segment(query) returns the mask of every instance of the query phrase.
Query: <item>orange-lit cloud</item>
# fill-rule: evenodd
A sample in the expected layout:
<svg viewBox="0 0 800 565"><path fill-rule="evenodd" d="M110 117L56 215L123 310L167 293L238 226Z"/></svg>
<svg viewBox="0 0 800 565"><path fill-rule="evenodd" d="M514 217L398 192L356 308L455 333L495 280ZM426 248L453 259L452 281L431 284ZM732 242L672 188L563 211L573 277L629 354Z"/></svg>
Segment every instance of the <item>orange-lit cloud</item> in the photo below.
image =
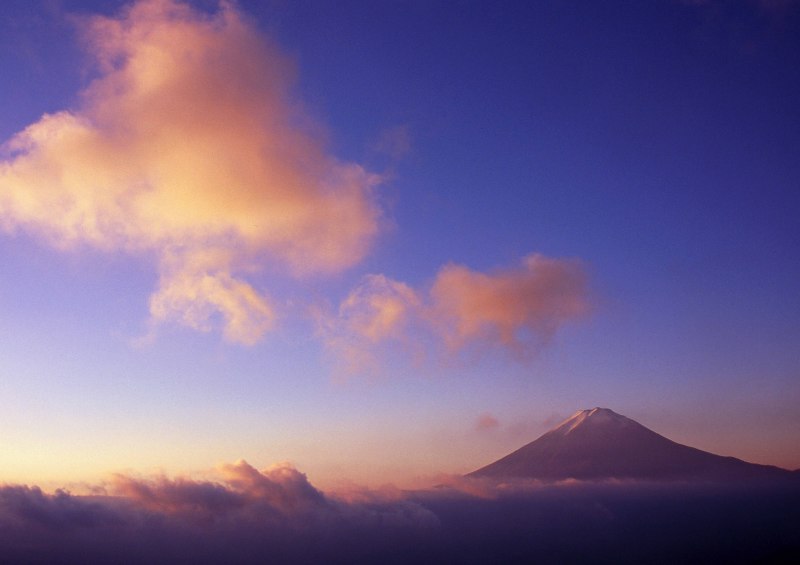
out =
<svg viewBox="0 0 800 565"><path fill-rule="evenodd" d="M327 347L335 353L344 366L345 372L349 374L377 371L378 351L384 343L407 345L413 343L410 335L411 325L419 319L422 305L417 293L410 286L381 275L366 275L362 281L341 303L336 313L317 313L317 321Z"/></svg>
<svg viewBox="0 0 800 565"><path fill-rule="evenodd" d="M325 506L327 502L321 492L311 485L304 474L287 464L279 464L260 472L245 461L241 460L232 464L225 464L220 470L223 478L223 482L201 481L180 477L173 479L162 477L151 479L141 479L121 474L114 476L110 486L113 493L138 503L145 507L164 512L193 512L218 513L235 511L254 503L268 506L272 511L285 512L296 512L316 506Z"/></svg>
<svg viewBox="0 0 800 565"><path fill-rule="evenodd" d="M520 267L487 274L474 271L464 266L449 264L440 270L431 290L432 306L431 310L432 320L450 348L459 349L470 343L485 343L501 345L519 352L533 340L547 341L561 325L586 313L588 309L586 277L581 263L573 260L554 259L533 253L524 258Z"/></svg>
<svg viewBox="0 0 800 565"><path fill-rule="evenodd" d="M399 344L419 358L422 352L458 353L468 348L477 350L498 349L510 351L521 358L529 357L542 344L548 342L562 325L586 314L590 307L587 279L582 263L572 259L555 259L533 254L523 258L520 266L490 273L481 273L460 265L449 264L440 269L427 293L418 292L405 284L380 275L370 275L340 303L338 311L317 316L325 344L352 373L376 370L381 348L391 344Z"/></svg>
<svg viewBox="0 0 800 565"><path fill-rule="evenodd" d="M253 343L272 327L277 313L268 296L240 276L268 263L295 275L337 272L360 261L379 229L380 214L372 193L379 179L356 164L341 162L330 156L291 96L292 67L230 2L222 2L216 15L205 14L174 0L141 0L123 11L118 18L96 17L81 20L81 29L99 76L83 91L77 108L44 116L8 141L0 167L0 224L6 231L23 230L35 233L58 248L71 249L82 246L151 256L160 271L159 288L151 298L150 309L154 322L172 321L206 331L219 316L225 337L236 342Z"/></svg>

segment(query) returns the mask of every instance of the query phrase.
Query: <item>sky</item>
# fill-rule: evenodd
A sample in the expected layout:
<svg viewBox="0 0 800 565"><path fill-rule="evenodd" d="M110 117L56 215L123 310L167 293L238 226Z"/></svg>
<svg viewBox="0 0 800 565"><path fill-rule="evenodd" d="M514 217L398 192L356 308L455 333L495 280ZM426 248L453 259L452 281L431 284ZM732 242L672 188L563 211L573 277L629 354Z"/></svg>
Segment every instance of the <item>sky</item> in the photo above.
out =
<svg viewBox="0 0 800 565"><path fill-rule="evenodd" d="M516 2L336 2L11 0L0 5L0 417L0 481L42 485L100 480L112 473L197 474L242 459L259 468L286 461L324 489L349 483L412 485L474 470L525 444L579 409L607 406L678 442L759 463L800 469L800 106L800 6L793 1Z"/></svg>

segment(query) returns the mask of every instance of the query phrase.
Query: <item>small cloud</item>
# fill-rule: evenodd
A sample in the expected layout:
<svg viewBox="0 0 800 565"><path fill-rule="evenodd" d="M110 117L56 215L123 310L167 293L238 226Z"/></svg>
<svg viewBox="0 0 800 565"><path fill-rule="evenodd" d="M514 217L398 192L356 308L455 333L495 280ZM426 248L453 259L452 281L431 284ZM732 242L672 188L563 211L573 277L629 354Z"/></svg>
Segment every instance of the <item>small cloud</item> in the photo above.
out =
<svg viewBox="0 0 800 565"><path fill-rule="evenodd" d="M399 337L404 331L409 321L420 307L420 301L415 291L406 284L389 279L382 275L367 275L356 289L349 294L339 307L339 316L346 324L351 333L355 334L372 343Z"/></svg>
<svg viewBox="0 0 800 565"><path fill-rule="evenodd" d="M497 429L499 426L499 420L491 414L487 412L480 415L477 420L475 426L476 431L485 431Z"/></svg>
<svg viewBox="0 0 800 565"><path fill-rule="evenodd" d="M518 267L487 273L478 272L461 265L449 264L440 269L427 293L419 291L383 275L368 275L341 303L337 312L317 310L316 317L321 336L327 347L351 374L376 371L385 348L395 345L412 354L416 362L432 355L440 358L467 350L478 351L501 350L510 352L520 359L530 359L542 345L548 343L561 326L586 314L590 309L586 276L582 262L570 259L555 259L533 254L524 258Z"/></svg>
<svg viewBox="0 0 800 565"><path fill-rule="evenodd" d="M459 349L473 343L501 346L522 355L528 347L536 342L545 343L550 340L560 326L587 313L589 309L586 277L582 264L577 260L554 259L537 254L525 256L520 267L488 273L481 273L460 265L448 264L439 271L431 291L432 305L430 312L432 321L451 349Z"/></svg>
<svg viewBox="0 0 800 565"><path fill-rule="evenodd" d="M318 330L328 350L332 352L342 365L345 374L374 373L378 371L380 353L387 343L413 349L415 341L413 328L420 318L421 301L416 292L406 284L390 279L383 275L366 275L361 282L340 304L337 312L317 310L313 313L317 323Z"/></svg>

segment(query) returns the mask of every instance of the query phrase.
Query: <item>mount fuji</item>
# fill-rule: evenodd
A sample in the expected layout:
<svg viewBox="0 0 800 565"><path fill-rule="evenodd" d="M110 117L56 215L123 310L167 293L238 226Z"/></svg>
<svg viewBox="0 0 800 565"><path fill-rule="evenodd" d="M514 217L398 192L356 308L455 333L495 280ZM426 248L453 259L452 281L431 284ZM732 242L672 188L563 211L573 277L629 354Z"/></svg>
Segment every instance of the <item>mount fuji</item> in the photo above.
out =
<svg viewBox="0 0 800 565"><path fill-rule="evenodd" d="M549 480L573 479L586 480L609 479L730 481L735 480L797 478L799 473L772 466L749 463L733 457L720 456L674 442L630 419L606 408L595 408L578 412L534 441L498 460L467 475L471 477L513 478L535 478Z"/></svg>

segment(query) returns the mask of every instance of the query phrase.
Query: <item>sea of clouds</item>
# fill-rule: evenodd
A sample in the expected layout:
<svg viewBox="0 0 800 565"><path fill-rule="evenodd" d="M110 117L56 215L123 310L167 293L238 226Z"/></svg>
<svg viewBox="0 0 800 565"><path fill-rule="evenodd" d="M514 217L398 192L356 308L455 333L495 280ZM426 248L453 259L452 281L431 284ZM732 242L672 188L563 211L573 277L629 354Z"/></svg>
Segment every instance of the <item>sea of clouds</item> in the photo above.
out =
<svg viewBox="0 0 800 565"><path fill-rule="evenodd" d="M626 563L774 562L800 556L800 487L796 481L721 485L616 481L585 483L573 481L549 483L527 480L507 482L444 476L441 483L428 489L405 491L394 488L371 490L352 487L343 492L323 492L313 486L304 474L286 463L259 471L244 461L223 466L215 478L199 480L186 477L139 477L120 475L92 488L93 494L75 495L63 490L47 493L36 487L9 485L0 487L0 552L4 562L125 563L438 563L593 562Z"/></svg>

